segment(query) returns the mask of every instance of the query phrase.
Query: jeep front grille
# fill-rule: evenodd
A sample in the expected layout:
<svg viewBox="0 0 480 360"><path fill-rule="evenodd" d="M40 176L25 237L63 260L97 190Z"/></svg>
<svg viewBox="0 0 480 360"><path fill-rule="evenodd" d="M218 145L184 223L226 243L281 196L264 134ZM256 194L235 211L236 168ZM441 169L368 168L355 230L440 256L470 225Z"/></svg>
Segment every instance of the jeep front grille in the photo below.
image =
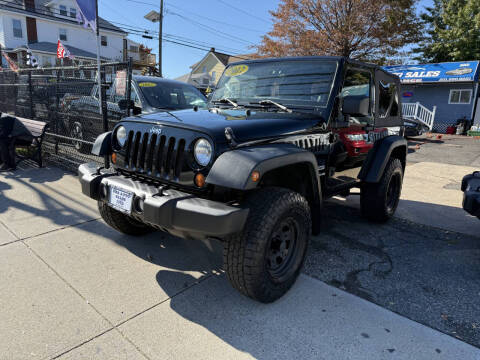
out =
<svg viewBox="0 0 480 360"><path fill-rule="evenodd" d="M125 159L124 163L125 169L169 180L178 180L183 167L185 147L186 143L185 139L179 139L169 136L130 131L127 138Z"/></svg>

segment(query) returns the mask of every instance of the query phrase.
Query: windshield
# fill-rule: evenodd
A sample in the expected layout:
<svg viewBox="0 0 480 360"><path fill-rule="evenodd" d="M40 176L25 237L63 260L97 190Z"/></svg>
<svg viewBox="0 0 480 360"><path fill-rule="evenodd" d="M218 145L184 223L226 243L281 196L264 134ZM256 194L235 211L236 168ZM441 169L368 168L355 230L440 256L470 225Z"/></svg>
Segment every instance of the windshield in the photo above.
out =
<svg viewBox="0 0 480 360"><path fill-rule="evenodd" d="M212 103L227 98L243 105L269 99L287 106L294 106L314 108L323 108L327 106L331 91L337 67L337 62L321 60L284 60L280 61L257 62L233 65L227 68L221 78L211 99Z"/></svg>
<svg viewBox="0 0 480 360"><path fill-rule="evenodd" d="M206 98L202 93L192 86L175 83L148 81L139 81L138 84L140 90L149 104L153 107L162 109L175 110L188 109L197 106L200 108L206 108Z"/></svg>

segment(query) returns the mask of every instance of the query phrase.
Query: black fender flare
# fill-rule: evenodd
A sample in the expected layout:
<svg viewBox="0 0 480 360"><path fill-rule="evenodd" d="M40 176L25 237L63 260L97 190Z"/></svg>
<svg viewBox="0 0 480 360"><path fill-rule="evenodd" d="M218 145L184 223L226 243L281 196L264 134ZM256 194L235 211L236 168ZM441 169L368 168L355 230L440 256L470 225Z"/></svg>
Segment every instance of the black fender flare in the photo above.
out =
<svg viewBox="0 0 480 360"><path fill-rule="evenodd" d="M388 136L376 142L373 148L369 153L362 167L358 177L361 180L368 183L378 183L382 176L393 152L395 151L399 156L402 163L405 167L408 148L408 144L406 139L400 136L392 135L393 136Z"/></svg>
<svg viewBox="0 0 480 360"><path fill-rule="evenodd" d="M99 156L103 156L110 155L112 152L112 132L110 131L101 134L97 137L92 148L91 153L94 155Z"/></svg>
<svg viewBox="0 0 480 360"><path fill-rule="evenodd" d="M273 170L282 168L290 165L303 164L307 165L310 176L312 198L308 199L312 210L313 230L314 235L319 233L320 215L322 203L321 185L318 174L318 167L316 159L313 153L300 148L292 144L268 144L236 149L221 154L214 163L206 179L206 183L227 188L247 191L257 188L261 182L262 177L269 172ZM254 171L260 172L260 180L255 182L253 181L251 176Z"/></svg>

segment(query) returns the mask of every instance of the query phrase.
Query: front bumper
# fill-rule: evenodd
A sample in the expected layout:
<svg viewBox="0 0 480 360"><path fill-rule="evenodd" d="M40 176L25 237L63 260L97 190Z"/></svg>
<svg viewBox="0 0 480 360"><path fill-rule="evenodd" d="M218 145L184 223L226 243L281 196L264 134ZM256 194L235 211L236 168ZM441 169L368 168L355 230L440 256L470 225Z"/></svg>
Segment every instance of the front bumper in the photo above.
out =
<svg viewBox="0 0 480 360"><path fill-rule="evenodd" d="M477 216L480 220L480 172L474 172L473 174L465 176L462 181L461 189L464 193L463 204L463 208L469 213L474 216Z"/></svg>
<svg viewBox="0 0 480 360"><path fill-rule="evenodd" d="M246 221L249 210L197 197L187 193L165 187L160 187L151 185L109 172L100 171L96 163L82 164L78 170L79 178L83 193L93 199L101 201L108 202L107 198L102 195L102 188L111 186L115 186L130 192L134 193L134 203L136 198L142 198L144 202L143 212L137 212L132 209L131 216L144 223L180 237L200 239L211 237L221 238L227 235L241 231Z"/></svg>

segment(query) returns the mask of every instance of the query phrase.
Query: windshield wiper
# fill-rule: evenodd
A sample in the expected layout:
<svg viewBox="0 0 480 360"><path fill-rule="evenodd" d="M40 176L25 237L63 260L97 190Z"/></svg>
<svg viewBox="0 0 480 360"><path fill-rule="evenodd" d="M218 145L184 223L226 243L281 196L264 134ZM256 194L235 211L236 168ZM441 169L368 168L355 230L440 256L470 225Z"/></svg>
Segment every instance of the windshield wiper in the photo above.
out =
<svg viewBox="0 0 480 360"><path fill-rule="evenodd" d="M233 108L238 108L239 106L239 104L235 102L236 101L228 98L222 98L217 100L212 101L214 104L219 103L228 103L235 107Z"/></svg>
<svg viewBox="0 0 480 360"><path fill-rule="evenodd" d="M282 110L289 113L292 113L292 110L285 106L272 100L268 99L262 99L264 100L260 100L258 103L254 103L252 102L249 104L258 104L262 106L271 105L273 105Z"/></svg>

